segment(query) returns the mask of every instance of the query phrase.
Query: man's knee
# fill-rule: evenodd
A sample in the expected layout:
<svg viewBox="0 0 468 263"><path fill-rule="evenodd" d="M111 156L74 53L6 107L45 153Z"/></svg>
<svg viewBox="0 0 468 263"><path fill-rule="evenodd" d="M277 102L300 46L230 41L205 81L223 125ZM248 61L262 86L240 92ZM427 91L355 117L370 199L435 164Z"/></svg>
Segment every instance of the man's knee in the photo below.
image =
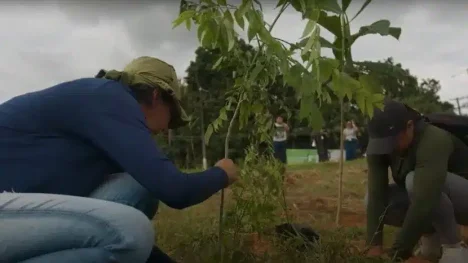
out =
<svg viewBox="0 0 468 263"><path fill-rule="evenodd" d="M414 171L412 171L408 173L405 179L405 187L409 194L410 193L413 191L414 183Z"/></svg>
<svg viewBox="0 0 468 263"><path fill-rule="evenodd" d="M103 200L115 202L133 207L141 211L150 219L154 217L158 209L159 204L159 200L155 199L149 191L138 182L128 173L118 173L110 175L109 176L108 180L91 194L90 197Z"/></svg>
<svg viewBox="0 0 468 263"><path fill-rule="evenodd" d="M119 260L119 262L128 262L132 261L139 262L145 262L149 256L155 240L154 228L150 220L140 211L131 207L122 205L117 211L113 209L107 212L107 219L117 232L116 234L118 242L109 244L106 248L111 249Z"/></svg>

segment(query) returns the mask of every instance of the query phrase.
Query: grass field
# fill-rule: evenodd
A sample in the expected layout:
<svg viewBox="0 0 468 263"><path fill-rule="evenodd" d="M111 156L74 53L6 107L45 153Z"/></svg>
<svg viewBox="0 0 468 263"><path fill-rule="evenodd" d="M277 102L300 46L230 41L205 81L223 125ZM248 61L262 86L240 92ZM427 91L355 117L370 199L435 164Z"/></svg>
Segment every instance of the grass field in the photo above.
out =
<svg viewBox="0 0 468 263"><path fill-rule="evenodd" d="M289 212L293 222L306 224L321 234L322 240L313 248L302 251L295 250L290 242L281 241L267 233L242 233L243 241L242 246L232 246L225 249L227 257L224 262L315 262L320 263L389 262L381 259L367 259L361 252L364 247L365 225L366 220L363 203L366 187L366 166L363 160L345 163L342 218L340 227L334 226L337 198L338 163L329 163L295 166L289 167L285 181L286 196ZM220 194L218 194L201 204L182 211L173 210L165 206L161 207L154 221L157 234L157 243L169 254L180 262L220 262L217 256L217 238ZM385 245L390 245L396 229L385 227ZM408 262L425 262L416 258ZM229 190L226 197L229 204Z"/></svg>

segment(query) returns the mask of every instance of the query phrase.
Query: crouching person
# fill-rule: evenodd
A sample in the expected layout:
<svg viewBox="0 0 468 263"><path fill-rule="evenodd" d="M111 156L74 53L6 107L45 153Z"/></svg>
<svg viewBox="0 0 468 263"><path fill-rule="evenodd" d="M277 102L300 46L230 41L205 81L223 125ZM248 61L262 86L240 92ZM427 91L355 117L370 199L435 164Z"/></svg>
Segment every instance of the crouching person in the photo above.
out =
<svg viewBox="0 0 468 263"><path fill-rule="evenodd" d="M199 173L187 174L179 171L155 144L152 134L171 128L176 128L186 123L188 119L176 94L178 79L172 66L155 58L142 57L133 61L122 71L101 71L96 78L84 78L60 84L50 88L16 97L0 105L0 262L48 263L63 262L117 262L121 263L174 262L154 245L154 231L150 221L155 215L159 200L171 207L181 209L200 203L235 181L237 177L237 169L231 160L223 159L214 167Z"/></svg>
<svg viewBox="0 0 468 263"><path fill-rule="evenodd" d="M462 243L458 225L468 225L468 147L459 138L426 122L419 113L401 103L387 100L383 110L376 110L374 116L368 125L370 139L367 151L368 174L367 217L367 242L370 247L369 256L377 256L385 254L394 259L403 260L412 256L415 245L421 240L421 244L418 254L423 257L445 263L457 263L468 262L468 251ZM382 232L384 224L396 226L401 228L390 250L386 252L382 249ZM395 184L389 185L388 172L390 167Z"/></svg>

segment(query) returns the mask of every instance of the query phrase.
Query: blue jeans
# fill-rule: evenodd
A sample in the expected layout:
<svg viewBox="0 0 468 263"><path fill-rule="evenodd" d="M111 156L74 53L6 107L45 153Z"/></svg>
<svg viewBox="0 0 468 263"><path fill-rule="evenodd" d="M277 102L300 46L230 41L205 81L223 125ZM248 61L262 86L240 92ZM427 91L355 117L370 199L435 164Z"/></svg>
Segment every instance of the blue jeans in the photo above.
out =
<svg viewBox="0 0 468 263"><path fill-rule="evenodd" d="M346 155L346 160L352 160L356 159L357 152L358 146L358 141L354 139L355 140L346 140L344 144L345 151Z"/></svg>
<svg viewBox="0 0 468 263"><path fill-rule="evenodd" d="M286 164L287 162L286 143L286 141L281 141L279 142L275 141L273 142L274 150L274 156L283 163Z"/></svg>
<svg viewBox="0 0 468 263"><path fill-rule="evenodd" d="M89 198L61 195L26 193L0 193L0 262L48 263L65 262L69 263L82 262L92 262L99 263L116 262L123 263L127 262L138 263L146 262L153 248L155 237L153 227L149 219L153 217L157 210L158 200L153 199L147 190L143 187L128 174L122 173L109 176L109 180L91 194Z"/></svg>

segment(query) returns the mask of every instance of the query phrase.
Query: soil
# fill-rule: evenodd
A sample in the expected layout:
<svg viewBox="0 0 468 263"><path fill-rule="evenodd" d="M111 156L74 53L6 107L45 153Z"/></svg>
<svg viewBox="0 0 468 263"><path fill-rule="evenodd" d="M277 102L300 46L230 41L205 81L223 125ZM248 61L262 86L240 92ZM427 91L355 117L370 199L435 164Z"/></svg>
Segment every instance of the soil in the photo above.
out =
<svg viewBox="0 0 468 263"><path fill-rule="evenodd" d="M337 228L334 220L336 213L336 196L336 190L332 189L328 194L320 197L316 197L306 196L295 191L295 188L302 185L320 185L323 178L315 171L301 171L299 172L291 172L286 175L285 184L288 189L287 194L288 201L294 208L294 214L297 220L307 220L308 215L321 214L332 216L333 219L319 226L322 228ZM347 206L343 205L341 213L340 226L349 227L363 227L366 223L366 215L364 210L363 199L359 194L351 193L344 194ZM262 254L268 250L268 242L255 234L252 238L254 251ZM430 261L415 257L405 261L408 263L430 263ZM354 240L350 242L360 249L364 249L364 240ZM353 171L357 174L352 176L361 176L366 173L363 169ZM468 226L464 231L468 237ZM366 182L363 177L363 185Z"/></svg>

